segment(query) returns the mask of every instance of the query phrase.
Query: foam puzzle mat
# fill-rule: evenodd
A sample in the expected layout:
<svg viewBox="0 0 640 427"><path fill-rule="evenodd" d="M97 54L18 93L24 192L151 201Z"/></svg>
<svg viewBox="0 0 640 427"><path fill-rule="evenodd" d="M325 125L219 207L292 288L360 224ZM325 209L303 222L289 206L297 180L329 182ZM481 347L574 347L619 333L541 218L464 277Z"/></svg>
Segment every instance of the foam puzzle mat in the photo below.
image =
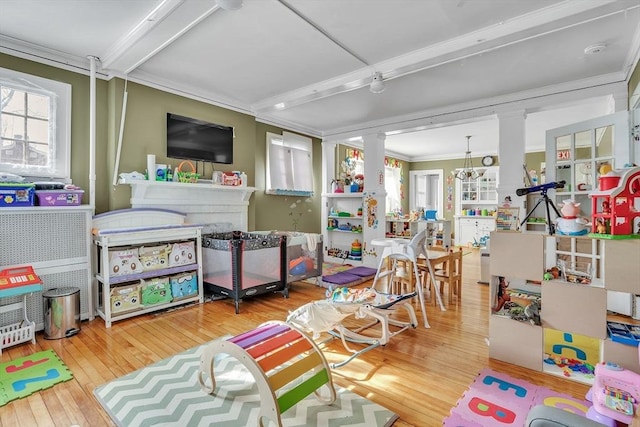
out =
<svg viewBox="0 0 640 427"><path fill-rule="evenodd" d="M0 407L14 400L25 397L35 392L49 388L61 382L67 381L73 378L72 374L66 366L52 349L38 352L31 355L6 362L0 364Z"/></svg>
<svg viewBox="0 0 640 427"><path fill-rule="evenodd" d="M547 388L516 379L508 375L485 368L479 374L451 411L451 415L442 422L444 427L458 427L523 426L529 411L532 407L541 404L563 409L585 417L588 410L592 405L589 401L576 399L566 394L556 392Z"/></svg>

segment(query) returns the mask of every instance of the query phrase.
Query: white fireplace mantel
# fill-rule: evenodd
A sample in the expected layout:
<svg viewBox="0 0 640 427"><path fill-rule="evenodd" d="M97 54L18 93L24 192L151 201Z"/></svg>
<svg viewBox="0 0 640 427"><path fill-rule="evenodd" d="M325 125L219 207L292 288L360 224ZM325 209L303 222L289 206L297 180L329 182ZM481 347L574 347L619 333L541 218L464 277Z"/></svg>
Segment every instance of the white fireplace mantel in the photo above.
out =
<svg viewBox="0 0 640 427"><path fill-rule="evenodd" d="M205 224L230 223L234 230L247 231L248 225L248 207L251 194L257 189L253 187L216 185L209 182L193 183L166 182L142 180L123 180L119 183L131 185L131 197L130 201L132 208L162 208L181 212L187 214L186 221L193 224Z"/></svg>

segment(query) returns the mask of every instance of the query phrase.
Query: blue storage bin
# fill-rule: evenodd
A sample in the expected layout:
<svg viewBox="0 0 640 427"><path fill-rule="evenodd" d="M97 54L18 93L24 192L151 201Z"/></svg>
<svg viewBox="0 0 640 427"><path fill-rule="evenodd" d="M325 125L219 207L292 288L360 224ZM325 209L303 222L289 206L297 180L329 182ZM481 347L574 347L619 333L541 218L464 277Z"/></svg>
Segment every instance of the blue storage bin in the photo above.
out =
<svg viewBox="0 0 640 427"><path fill-rule="evenodd" d="M0 207L17 207L34 206L35 184L29 183L2 183L0 186Z"/></svg>
<svg viewBox="0 0 640 427"><path fill-rule="evenodd" d="M174 299L187 297L195 295L198 293L198 283L197 276L196 272L189 272L187 273L181 273L170 277L171 292Z"/></svg>

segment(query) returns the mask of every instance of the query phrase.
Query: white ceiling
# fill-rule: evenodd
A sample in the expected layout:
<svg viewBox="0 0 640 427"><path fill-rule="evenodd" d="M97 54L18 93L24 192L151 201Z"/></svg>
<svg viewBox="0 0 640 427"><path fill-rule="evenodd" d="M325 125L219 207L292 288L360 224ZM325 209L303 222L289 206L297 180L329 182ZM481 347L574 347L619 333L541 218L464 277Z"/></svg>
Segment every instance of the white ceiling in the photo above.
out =
<svg viewBox="0 0 640 427"><path fill-rule="evenodd" d="M611 113L610 92L626 82L640 52L640 0L244 0L241 10L223 10L212 0L0 0L0 51L74 70L88 70L88 56L98 57L98 74L103 78L118 76L257 116L257 120L339 142L366 133L389 131L385 144L390 153L409 160L419 160L460 157L466 148L466 135L471 135L471 151L476 155L497 154L498 129L497 114L514 109L526 109L526 150L543 150L544 130ZM381 94L372 94L367 87L375 71L382 72L387 89ZM586 55L585 48L599 43L606 46L599 54Z"/></svg>

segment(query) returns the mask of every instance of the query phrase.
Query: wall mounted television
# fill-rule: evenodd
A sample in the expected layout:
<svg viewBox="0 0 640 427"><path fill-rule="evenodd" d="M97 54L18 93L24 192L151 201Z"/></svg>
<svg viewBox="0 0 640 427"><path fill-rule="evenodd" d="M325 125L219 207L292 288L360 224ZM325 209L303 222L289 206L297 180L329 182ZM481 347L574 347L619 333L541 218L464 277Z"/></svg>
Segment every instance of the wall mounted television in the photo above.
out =
<svg viewBox="0 0 640 427"><path fill-rule="evenodd" d="M234 132L232 127L228 127L171 113L167 113L167 127L166 138L167 157L172 158L227 164L233 164L233 146Z"/></svg>

